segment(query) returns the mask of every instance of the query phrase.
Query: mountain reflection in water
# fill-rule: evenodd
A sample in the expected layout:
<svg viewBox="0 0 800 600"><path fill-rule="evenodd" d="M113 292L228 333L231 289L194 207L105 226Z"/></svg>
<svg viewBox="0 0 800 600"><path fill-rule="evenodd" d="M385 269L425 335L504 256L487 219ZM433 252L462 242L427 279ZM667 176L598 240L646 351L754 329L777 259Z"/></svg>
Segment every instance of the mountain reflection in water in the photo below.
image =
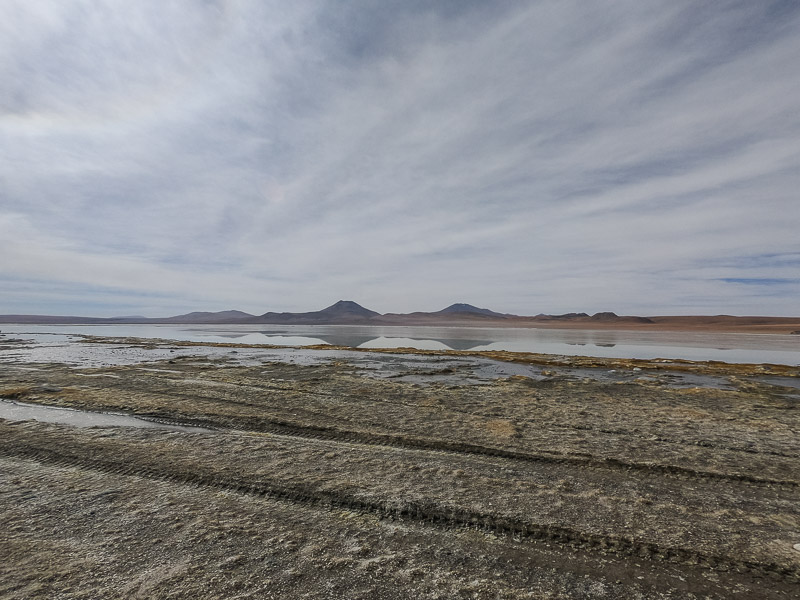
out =
<svg viewBox="0 0 800 600"><path fill-rule="evenodd" d="M361 335L344 332L332 332L305 338L320 343L332 345L356 348L361 347L378 347L370 343L382 339L393 341L390 346L399 347L395 342L409 339L411 347L420 347L418 343L434 342L440 344L448 349L457 350L470 350L482 346L490 345L494 341L487 339L478 340L454 338L389 336L383 335ZM286 339L286 331L267 331L261 331L261 334L270 339ZM312 341L308 343L316 343Z"/></svg>
<svg viewBox="0 0 800 600"><path fill-rule="evenodd" d="M700 331L647 331L469 327L401 326L293 325L270 327L243 325L5 325L1 337L87 335L96 336L170 339L205 343L230 342L287 346L329 345L364 348L392 348L409 347L425 350L502 351L566 355L580 355L617 358L715 360L727 362L800 365L800 337L795 335L704 332Z"/></svg>

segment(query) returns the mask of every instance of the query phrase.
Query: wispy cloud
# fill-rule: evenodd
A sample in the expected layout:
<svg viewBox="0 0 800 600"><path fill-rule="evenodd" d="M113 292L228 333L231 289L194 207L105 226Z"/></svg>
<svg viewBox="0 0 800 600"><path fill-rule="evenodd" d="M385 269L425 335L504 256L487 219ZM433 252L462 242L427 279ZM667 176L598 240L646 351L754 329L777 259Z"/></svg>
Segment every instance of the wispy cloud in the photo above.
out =
<svg viewBox="0 0 800 600"><path fill-rule="evenodd" d="M26 288L45 312L79 311L75 298L85 297L85 312L141 312L184 309L303 310L349 296L379 311L437 309L457 299L517 313L611 310L649 314L699 312L798 315L795 285L775 285L763 295L745 280L797 280L800 171L800 6L790 2L611 2L595 6L576 1L476 3L450 2L327 3L146 1L13 0L0 7L0 250L0 312L27 312Z"/></svg>

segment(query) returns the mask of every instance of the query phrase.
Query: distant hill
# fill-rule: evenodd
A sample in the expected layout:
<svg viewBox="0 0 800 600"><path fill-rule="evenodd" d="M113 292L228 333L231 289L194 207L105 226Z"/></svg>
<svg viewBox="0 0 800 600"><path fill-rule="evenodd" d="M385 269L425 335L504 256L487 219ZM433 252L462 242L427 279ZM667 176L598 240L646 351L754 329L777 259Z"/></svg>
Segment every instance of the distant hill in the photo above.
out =
<svg viewBox="0 0 800 600"><path fill-rule="evenodd" d="M236 310L226 310L228 311L210 312L193 312L182 315L160 319L150 319L150 321L157 321L165 323L193 323L202 324L225 323L245 322L246 320L255 318L255 315Z"/></svg>
<svg viewBox="0 0 800 600"><path fill-rule="evenodd" d="M340 300L334 304L318 312L318 314L334 318L352 317L361 318L371 318L379 315L380 313L365 308L353 301Z"/></svg>
<svg viewBox="0 0 800 600"><path fill-rule="evenodd" d="M512 315L499 313L483 308L479 308L469 304L463 303L455 303L440 311L430 314L447 315L477 315L494 318L502 318L504 319Z"/></svg>
<svg viewBox="0 0 800 600"><path fill-rule="evenodd" d="M371 319L380 315L380 313L367 309L353 301L340 300L332 305L319 311L300 313L285 312L281 313L268 312L255 318L251 322L277 324L368 324Z"/></svg>
<svg viewBox="0 0 800 600"><path fill-rule="evenodd" d="M382 314L366 308L351 300L341 300L321 310L300 313L286 312L268 312L256 315L236 310L213 312L194 312L163 318L148 318L136 316L107 318L45 315L0 315L0 324L83 324L87 325L138 324L225 324L342 325L455 326L525 327L595 329L630 329L714 331L731 331L792 334L800 331L800 318L719 315L711 316L621 316L609 311L590 314L581 312L556 315L540 314L533 316L522 316L500 313L465 303L456 303L438 311Z"/></svg>
<svg viewBox="0 0 800 600"><path fill-rule="evenodd" d="M390 325L474 325L478 323L487 323L491 321L505 320L514 317L514 315L503 314L483 308L479 308L468 303L455 303L439 311L429 312L418 311L410 313L388 313L374 319L379 323Z"/></svg>
<svg viewBox="0 0 800 600"><path fill-rule="evenodd" d="M116 322L108 318L90 317L66 316L40 315L0 315L0 323L13 324L106 324Z"/></svg>

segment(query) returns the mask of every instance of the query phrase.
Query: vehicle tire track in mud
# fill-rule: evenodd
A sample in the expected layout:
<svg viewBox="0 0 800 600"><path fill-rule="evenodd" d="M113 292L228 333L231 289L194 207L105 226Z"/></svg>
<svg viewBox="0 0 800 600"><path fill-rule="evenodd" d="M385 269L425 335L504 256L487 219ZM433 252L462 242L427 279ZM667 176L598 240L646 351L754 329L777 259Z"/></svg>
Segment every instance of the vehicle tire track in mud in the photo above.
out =
<svg viewBox="0 0 800 600"><path fill-rule="evenodd" d="M263 433L321 441L328 441L462 455L469 455L503 459L527 463L543 463L576 467L583 469L622 471L643 476L666 476L683 480L708 480L749 485L795 489L800 487L800 481L760 477L754 475L701 470L683 466L655 463L639 463L616 458L601 458L588 453L565 453L540 449L535 453L449 440L418 437L389 433L370 433L288 421L269 416L259 417L227 417L219 414L217 418L148 411L134 412L117 410L115 406L108 406L110 410L163 425L212 429L223 429L243 432ZM211 404L222 402L232 404L258 406L254 403L236 400L201 398ZM171 394L196 400L197 396L186 394ZM719 447L709 443L709 447Z"/></svg>
<svg viewBox="0 0 800 600"><path fill-rule="evenodd" d="M634 438L641 440L665 443L677 446L697 446L714 450L720 450L758 456L797 459L800 455L771 450L734 446L702 440L689 440L664 436L652 437L634 433L624 429L613 429L601 428L584 425L548 421L540 424L552 428L574 431L597 433ZM623 461L624 466L612 465L598 465L613 468L628 468L640 471L660 471L665 474L698 478L731 479L762 485L785 485L793 487L800 486L800 481L727 474L670 465L653 465L649 463L637 463ZM192 393L179 391L170 386L164 386L163 382L147 382L155 384L148 387L148 391L161 397L177 398L206 403L211 406L222 404L238 407L263 408L263 403L244 398L232 398L215 394L213 389L210 396L196 389ZM270 385L246 385L252 391L285 393L289 391L322 397L337 398L336 394L305 389L296 390ZM299 427L305 429L334 429L315 426L298 425L273 418L270 422L279 427L288 426L292 428ZM448 411L480 418L487 418L485 414L448 407ZM592 459L596 462L602 460L580 453L565 455L553 452L552 456L578 457L582 459ZM124 383L111 382L106 386L110 389L130 390ZM404 443L385 443L364 441L359 443L396 446L404 447ZM463 453L482 454L488 453L480 450L458 450ZM379 434L388 437L402 440L408 437L403 435ZM394 404L413 407L415 405L399 402L391 402ZM267 433L279 433L281 432L253 429ZM225 425L230 429L243 429L239 427ZM287 432L285 435L296 435L300 437L309 437ZM369 399L374 402L384 402L378 399ZM425 449L415 443L414 448ZM522 455L528 454L523 452L513 452ZM345 432L349 435L355 432ZM452 449L443 450L457 451Z"/></svg>
<svg viewBox="0 0 800 600"><path fill-rule="evenodd" d="M0 447L0 451L8 457L29 460L62 468L78 468L97 471L114 476L134 476L176 484L208 487L235 493L332 510L336 509L374 515L381 519L402 521L452 530L474 529L525 541L551 543L579 551L609 553L617 556L669 562L695 568L725 572L747 573L753 576L792 583L800 582L800 569L774 563L740 559L729 556L710 554L687 548L665 546L628 537L591 533L563 526L524 521L500 515L438 505L434 503L402 500L373 500L360 498L340 492L315 489L309 486L289 485L280 481L260 479L256 482L198 472L177 471L164 464L139 464L95 456L82 456L66 446L53 449L28 445L7 444Z"/></svg>
<svg viewBox="0 0 800 600"><path fill-rule="evenodd" d="M377 434L296 423L273 419L212 419L175 417L153 412L131 414L137 417L168 425L194 426L212 429L219 428L244 432L264 433L315 440L388 447L423 451L497 458L529 463L545 463L596 470L609 470L631 472L648 476L667 476L682 479L722 481L751 485L794 489L800 486L799 481L768 478L744 474L705 471L676 465L652 463L638 463L615 458L601 458L588 454L566 454L544 451L537 453L525 452L463 442L414 437L395 434Z"/></svg>

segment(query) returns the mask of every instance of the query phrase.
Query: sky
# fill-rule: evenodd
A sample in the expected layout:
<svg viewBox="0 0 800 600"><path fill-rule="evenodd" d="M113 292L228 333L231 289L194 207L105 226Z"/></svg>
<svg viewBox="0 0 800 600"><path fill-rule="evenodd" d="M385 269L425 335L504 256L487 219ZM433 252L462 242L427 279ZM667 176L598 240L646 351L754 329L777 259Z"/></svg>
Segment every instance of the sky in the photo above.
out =
<svg viewBox="0 0 800 600"><path fill-rule="evenodd" d="M800 315L800 2L642 0L444 1L96 0L0 0L0 314L123 315L166 316L195 310L308 311L348 298L379 312L437 310L458 301L516 314L614 311L620 314Z"/></svg>

